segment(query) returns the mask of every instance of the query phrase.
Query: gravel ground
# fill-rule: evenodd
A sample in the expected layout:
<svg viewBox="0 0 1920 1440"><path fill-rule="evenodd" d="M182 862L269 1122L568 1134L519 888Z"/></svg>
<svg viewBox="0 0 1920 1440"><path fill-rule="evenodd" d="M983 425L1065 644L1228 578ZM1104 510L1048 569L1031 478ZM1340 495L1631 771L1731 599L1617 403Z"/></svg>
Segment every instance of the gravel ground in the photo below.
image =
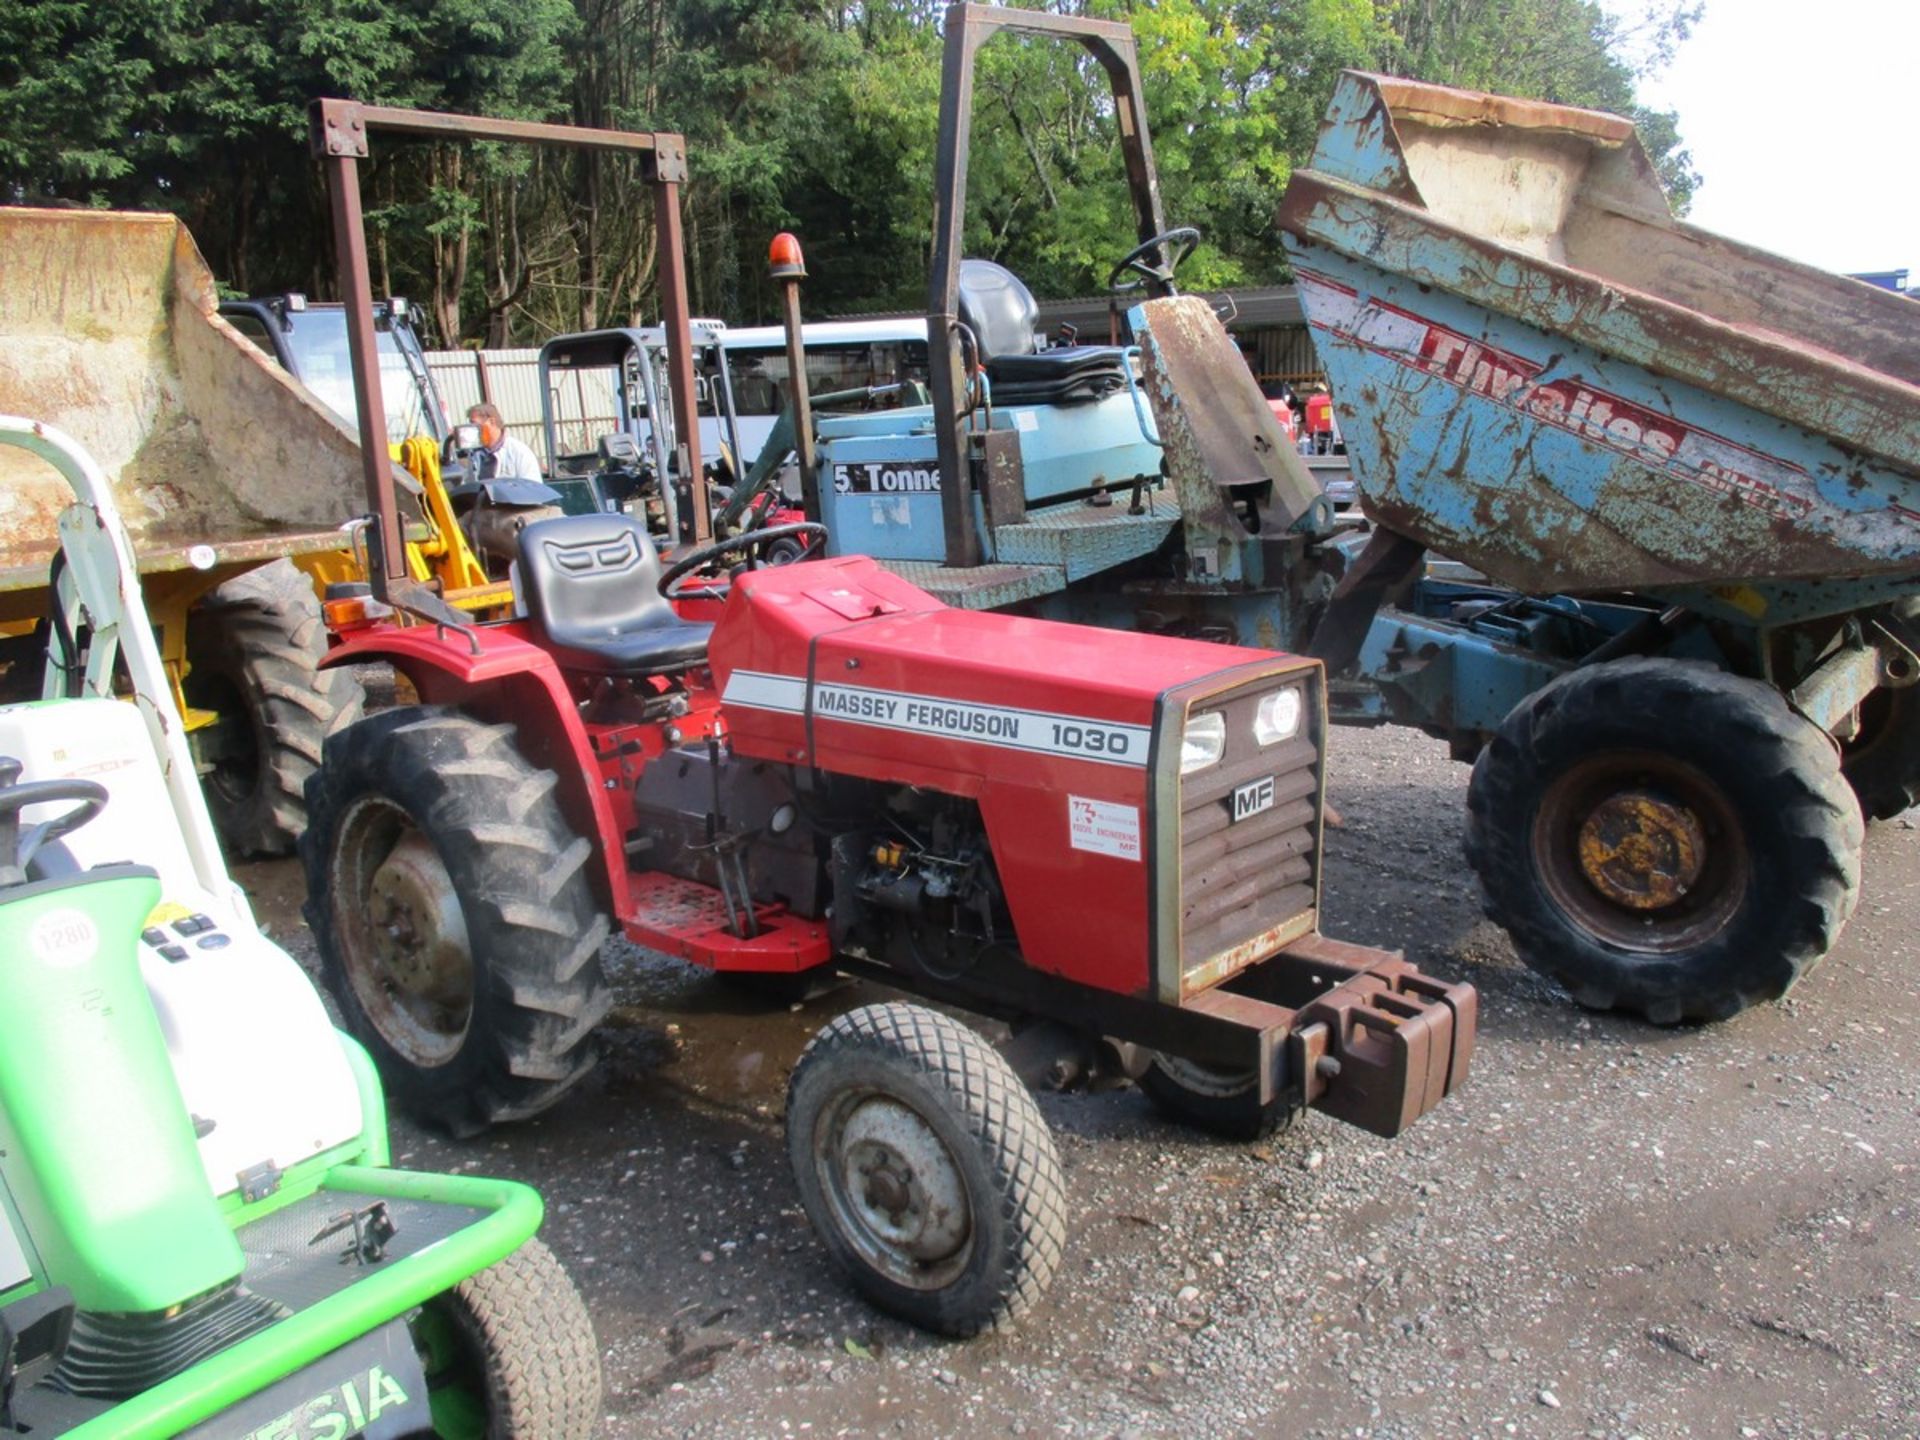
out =
<svg viewBox="0 0 1920 1440"><path fill-rule="evenodd" d="M601 1073L554 1114L474 1143L450 1143L395 1123L402 1164L520 1176L539 1185L549 1202L545 1238L568 1264L595 1316L606 1364L608 1437L865 1436L1920 1436L1920 1245L1914 1172L1920 1157L1920 1067L1913 940L1920 915L1920 840L1908 819L1872 828L1863 903L1840 947L1788 1000L1709 1029L1666 1031L1581 1011L1517 963L1502 933L1483 921L1459 852L1466 774L1435 741L1395 730L1336 734L1329 792L1347 824L1328 834L1327 931L1406 952L1424 968L1480 987L1481 1039L1470 1085L1398 1141L1386 1142L1315 1115L1257 1147L1226 1146L1162 1122L1134 1091L1041 1096L1067 1171L1072 1239L1050 1297L1013 1334L956 1345L880 1317L845 1289L801 1215L780 1132L784 1075L812 1030L864 993L845 989L796 1013L752 1014L717 984L631 950L610 956L619 997ZM277 933L310 963L294 868L285 862L242 871Z"/></svg>

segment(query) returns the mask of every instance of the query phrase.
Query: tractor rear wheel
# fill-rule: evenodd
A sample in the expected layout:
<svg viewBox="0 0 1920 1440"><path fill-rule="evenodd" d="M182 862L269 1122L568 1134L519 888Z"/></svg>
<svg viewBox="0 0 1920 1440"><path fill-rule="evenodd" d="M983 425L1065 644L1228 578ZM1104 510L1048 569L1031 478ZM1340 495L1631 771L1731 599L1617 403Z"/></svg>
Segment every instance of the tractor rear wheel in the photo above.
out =
<svg viewBox="0 0 1920 1440"><path fill-rule="evenodd" d="M242 857L290 854L306 824L305 784L320 762L325 739L359 719L365 699L361 688L348 673L318 668L326 652L326 631L312 585L289 561L281 560L222 584L197 604L187 623L185 697L189 704L219 716L212 729L194 732L195 748L211 767L203 776L203 787L214 824L227 848Z"/></svg>
<svg viewBox="0 0 1920 1440"><path fill-rule="evenodd" d="M1224 1072L1178 1056L1156 1054L1137 1082L1143 1093L1169 1118L1232 1141L1257 1141L1289 1126L1298 1109L1279 1097L1263 1106L1258 1099L1258 1078L1251 1072Z"/></svg>
<svg viewBox="0 0 1920 1440"><path fill-rule="evenodd" d="M596 1337L585 1304L563 1267L541 1240L531 1238L511 1254L427 1303L413 1328L427 1367L430 1401L436 1434L482 1436L489 1440L539 1437L543 1440L590 1440L597 1430L602 1404L602 1377Z"/></svg>
<svg viewBox="0 0 1920 1440"><path fill-rule="evenodd" d="M364 720L327 742L325 764L307 789L313 822L302 844L309 896L304 912L319 943L325 979L351 1032L368 1046L393 1099L416 1116L461 1136L547 1109L592 1068L596 1055L592 1033L611 1005L598 956L609 930L585 873L592 846L571 831L554 797L555 774L532 766L514 746L512 725L491 725L439 707L402 707Z"/></svg>
<svg viewBox="0 0 1920 1440"><path fill-rule="evenodd" d="M1860 733L1843 747L1841 763L1845 777L1854 790L1866 817L1873 820L1888 820L1902 814L1920 800L1920 686L1893 688L1884 686L1871 692L1860 708Z"/></svg>
<svg viewBox="0 0 1920 1440"><path fill-rule="evenodd" d="M849 1011L816 1033L790 1078L786 1116L788 1151L803 1203L820 1239L860 1291L877 1307L928 1330L963 1338L1011 1324L1039 1301L1060 1261L1065 1239L1064 1185L1057 1152L1033 1098L1003 1059L979 1035L953 1019L919 1006L893 1002Z"/></svg>
<svg viewBox="0 0 1920 1440"><path fill-rule="evenodd" d="M1635 657L1574 671L1531 695L1508 716L1475 765L1468 796L1467 857L1481 880L1487 915L1506 928L1525 963L1562 983L1582 1006L1630 1010L1657 1024L1726 1018L1758 1000L1776 998L1830 949L1857 901L1863 822L1831 742L1771 688L1697 662Z"/></svg>

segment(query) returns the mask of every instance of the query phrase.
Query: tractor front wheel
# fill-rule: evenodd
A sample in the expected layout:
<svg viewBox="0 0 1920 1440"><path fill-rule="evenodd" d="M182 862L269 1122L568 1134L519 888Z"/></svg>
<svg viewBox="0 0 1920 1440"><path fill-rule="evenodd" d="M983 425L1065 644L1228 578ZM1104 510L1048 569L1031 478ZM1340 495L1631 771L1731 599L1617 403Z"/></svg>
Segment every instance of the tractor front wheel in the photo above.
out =
<svg viewBox="0 0 1920 1440"><path fill-rule="evenodd" d="M187 623L185 697L190 706L211 711L218 717L211 728L192 733L195 748L206 768L202 783L214 824L227 848L243 857L290 854L306 824L305 783L320 762L325 739L358 719L365 701L361 688L346 672L318 668L326 650L326 632L311 582L284 559L222 584L196 605Z"/></svg>
<svg viewBox="0 0 1920 1440"><path fill-rule="evenodd" d="M1054 1143L1032 1097L1000 1055L976 1033L947 1016L908 1003L866 1006L838 1017L815 1036L790 1077L786 1118L789 1155L804 1206L821 1240L858 1289L879 1308L928 1330L963 1338L1012 1323L1039 1301L1059 1262L1065 1238L1064 1184Z"/></svg>
<svg viewBox="0 0 1920 1440"><path fill-rule="evenodd" d="M324 976L350 1031L367 1045L394 1100L421 1118L461 1136L545 1110L590 1070L596 1057L591 1034L611 1004L598 956L609 930L584 872L592 847L571 831L554 797L555 774L532 766L516 749L511 725L490 725L450 710L415 706L381 712L332 738L308 792L312 823L302 843L309 897L304 911L319 944Z"/></svg>
<svg viewBox="0 0 1920 1440"><path fill-rule="evenodd" d="M1475 765L1469 789L1467 855L1482 884L1487 915L1506 928L1525 963L1562 983L1583 1006L1632 1010L1656 1024L1727 1018L1758 1000L1777 998L1830 949L1857 901L1863 822L1830 740L1769 687L1697 662L1635 658L1578 669L1530 696L1508 716Z"/></svg>
<svg viewBox="0 0 1920 1440"><path fill-rule="evenodd" d="M518 1250L425 1304L413 1330L426 1365L435 1434L503 1440L536 1436L544 1440L589 1440L597 1432L602 1402L602 1377L596 1337L585 1304L561 1264L541 1241L529 1238Z"/></svg>
<svg viewBox="0 0 1920 1440"><path fill-rule="evenodd" d="M1224 1071L1176 1056L1156 1054L1137 1082L1143 1093L1169 1118L1226 1139L1245 1142L1259 1140L1289 1126L1298 1110L1279 1096L1263 1106L1258 1099L1258 1077L1250 1071Z"/></svg>

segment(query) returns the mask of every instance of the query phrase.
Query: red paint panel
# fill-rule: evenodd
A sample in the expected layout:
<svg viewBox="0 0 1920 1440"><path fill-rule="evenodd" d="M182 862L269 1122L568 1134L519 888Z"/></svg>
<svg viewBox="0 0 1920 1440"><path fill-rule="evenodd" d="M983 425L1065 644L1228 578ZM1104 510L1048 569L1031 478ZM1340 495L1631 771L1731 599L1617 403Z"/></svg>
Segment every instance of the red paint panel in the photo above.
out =
<svg viewBox="0 0 1920 1440"><path fill-rule="evenodd" d="M596 842L596 890L615 915L628 913L629 892L621 830L607 791L598 782L599 766L569 684L549 654L526 638L522 626L507 624L485 627L465 634L426 626L379 626L357 632L328 652L325 667L386 661L407 677L425 704L452 706L494 723L514 723L520 750L532 763L553 769L558 776L557 797L573 829Z"/></svg>
<svg viewBox="0 0 1920 1440"><path fill-rule="evenodd" d="M1140 994L1151 988L1149 746L1158 697L1170 688L1272 655L1200 642L1111 632L1013 616L950 609L861 556L749 574L740 580L710 652L735 746L743 754L818 766L823 770L977 799L1027 962L1038 969L1110 990ZM801 706L812 696L812 739Z"/></svg>

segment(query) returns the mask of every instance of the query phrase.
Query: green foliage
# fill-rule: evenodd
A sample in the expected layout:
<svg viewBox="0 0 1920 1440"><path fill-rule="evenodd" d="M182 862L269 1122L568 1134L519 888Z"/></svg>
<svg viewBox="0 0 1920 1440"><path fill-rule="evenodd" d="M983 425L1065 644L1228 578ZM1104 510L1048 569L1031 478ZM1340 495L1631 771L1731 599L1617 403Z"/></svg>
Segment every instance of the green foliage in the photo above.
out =
<svg viewBox="0 0 1920 1440"><path fill-rule="evenodd" d="M178 34L190 0L129 0L113 5L88 4L85 0L17 0L0 8L0 198L31 202L57 198L93 203L111 199L117 186L136 178L143 157L141 140L161 123L165 107L157 98L155 81L171 38Z"/></svg>
<svg viewBox="0 0 1920 1440"><path fill-rule="evenodd" d="M771 316L764 247L776 229L795 228L808 248L810 313L919 308L927 292L944 5L917 0L327 0L9 0L0 13L0 194L15 199L172 208L186 218L223 281L244 289L330 288L324 188L304 145L306 102L322 93L418 107L685 133L692 167L682 204L694 310L742 323ZM1621 22L1586 0L1058 0L1056 7L1130 22L1136 34L1167 223L1199 225L1207 238L1182 275L1201 288L1271 282L1286 272L1271 219L1294 166L1307 156L1337 71L1350 65L1631 114L1678 204L1697 182L1670 115L1639 108L1633 83L1668 58L1699 12L1693 0L1646 0L1646 13ZM503 147L386 146L362 172L378 287L423 297L440 341L505 343L657 314L652 203L630 160ZM969 165L967 252L1002 259L1044 296L1092 292L1137 238L1105 77L1078 46L1000 37L981 52Z"/></svg>

